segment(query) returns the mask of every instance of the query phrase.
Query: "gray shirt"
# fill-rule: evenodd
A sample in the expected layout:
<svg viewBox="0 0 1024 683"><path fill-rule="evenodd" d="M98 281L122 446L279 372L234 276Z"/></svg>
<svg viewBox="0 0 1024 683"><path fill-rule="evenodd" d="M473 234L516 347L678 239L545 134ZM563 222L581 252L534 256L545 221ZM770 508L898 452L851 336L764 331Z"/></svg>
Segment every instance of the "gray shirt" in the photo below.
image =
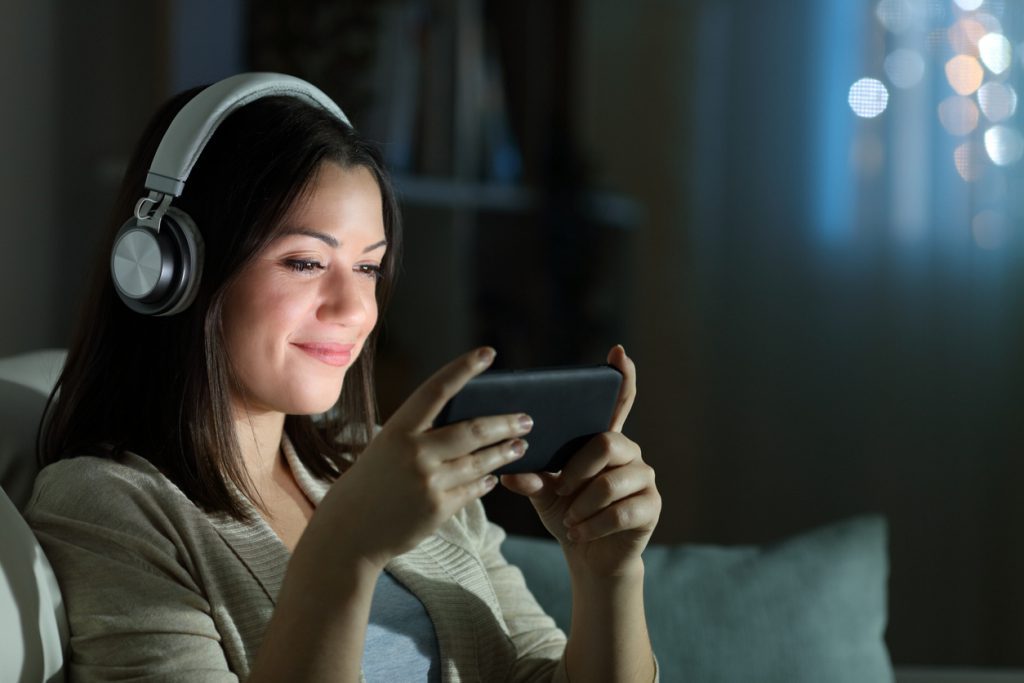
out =
<svg viewBox="0 0 1024 683"><path fill-rule="evenodd" d="M144 458L130 454L120 461L86 456L60 461L43 469L24 513L52 563L64 596L71 630L69 665L72 681L245 681L276 602L290 554L263 519L246 525L223 514L206 514ZM395 558L386 570L423 603L437 634L442 681L565 681L564 635L531 596L518 569L506 563L499 550L505 534L487 520L479 500L466 507L413 550ZM306 471L286 438L283 449L298 483L313 503L317 505L331 485Z"/></svg>

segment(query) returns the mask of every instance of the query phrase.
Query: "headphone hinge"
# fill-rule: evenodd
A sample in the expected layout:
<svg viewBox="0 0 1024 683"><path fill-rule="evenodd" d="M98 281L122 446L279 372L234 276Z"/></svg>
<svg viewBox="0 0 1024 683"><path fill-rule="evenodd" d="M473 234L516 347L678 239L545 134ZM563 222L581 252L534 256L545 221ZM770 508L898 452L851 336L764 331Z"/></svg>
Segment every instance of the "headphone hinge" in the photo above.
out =
<svg viewBox="0 0 1024 683"><path fill-rule="evenodd" d="M151 190L148 196L140 198L135 206L135 217L139 225L149 227L158 233L163 216L166 212L172 199L171 195ZM154 207L152 211L148 213L144 213L148 204Z"/></svg>

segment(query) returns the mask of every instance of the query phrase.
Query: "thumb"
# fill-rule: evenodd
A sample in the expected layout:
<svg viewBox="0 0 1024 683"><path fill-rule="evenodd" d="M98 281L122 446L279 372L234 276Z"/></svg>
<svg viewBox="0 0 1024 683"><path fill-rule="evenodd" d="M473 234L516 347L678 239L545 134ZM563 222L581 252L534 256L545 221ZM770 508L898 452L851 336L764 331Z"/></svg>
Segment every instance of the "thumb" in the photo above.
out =
<svg viewBox="0 0 1024 683"><path fill-rule="evenodd" d="M514 493L521 495L528 496L537 510L545 510L559 498L555 490L556 475L548 473L524 473L522 474L506 474L501 476L500 480L503 486Z"/></svg>

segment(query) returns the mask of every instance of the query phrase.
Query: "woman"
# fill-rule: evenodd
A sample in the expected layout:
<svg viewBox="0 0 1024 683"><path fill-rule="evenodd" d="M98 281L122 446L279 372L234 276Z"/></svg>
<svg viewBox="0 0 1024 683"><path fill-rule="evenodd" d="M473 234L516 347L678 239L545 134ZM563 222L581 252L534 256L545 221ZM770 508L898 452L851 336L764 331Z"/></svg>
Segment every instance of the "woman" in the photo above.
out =
<svg viewBox="0 0 1024 683"><path fill-rule="evenodd" d="M371 376L376 323L395 276L402 238L394 196L377 153L339 116L295 96L263 96L233 111L215 128L174 205L194 219L206 247L192 303L175 316L146 316L124 305L109 275L106 254L63 372L40 446L45 463L26 514L50 558L62 586L71 626L70 672L80 680L378 680L652 680L656 674L643 614L641 554L657 521L661 499L637 446L619 433L635 394L634 367L619 346L608 357L626 377L611 430L588 443L558 475L505 475L502 485L529 498L565 552L573 583L573 623L568 641L536 604L518 572L500 556L501 530L486 521L479 499L497 483L490 471L523 455L531 424L528 415L502 415L432 430L432 420L449 397L493 361L493 349L477 349L454 360L421 385L377 432ZM190 90L165 104L145 132L126 173L114 223L118 226L142 192L146 169L175 114L198 93Z"/></svg>

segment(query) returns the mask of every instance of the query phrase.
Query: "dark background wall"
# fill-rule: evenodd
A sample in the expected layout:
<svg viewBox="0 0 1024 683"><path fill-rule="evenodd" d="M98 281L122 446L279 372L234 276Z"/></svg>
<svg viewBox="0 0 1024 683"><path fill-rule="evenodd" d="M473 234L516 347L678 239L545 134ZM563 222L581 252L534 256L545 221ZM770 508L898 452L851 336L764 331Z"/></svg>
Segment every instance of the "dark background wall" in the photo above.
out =
<svg viewBox="0 0 1024 683"><path fill-rule="evenodd" d="M917 99L893 91L889 109L875 120L858 120L844 103L850 82L880 72L888 35L877 26L874 3L806 0L788 4L729 1L422 2L254 2L4 0L0 36L0 84L8 95L0 109L0 311L0 354L66 344L82 285L126 157L149 112L170 92L245 69L277 69L309 78L336 97L358 125L383 142L393 161L403 199L410 250L381 351L381 404L386 414L435 367L473 343L494 343L509 366L600 361L609 346L622 341L639 364L641 394L627 429L657 469L666 504L656 541L764 542L861 511L885 513L891 528L890 647L896 663L1024 667L1019 644L1024 636L1024 505L1015 490L1024 479L1018 411L1024 388L1019 179L1013 166L965 185L950 162L954 141L936 125L934 105L947 94L937 53ZM997 248L980 247L971 228L977 211L999 205L1007 210L1008 233ZM527 509L494 493L488 507L509 528L535 532ZM1016 33L1022 19L1003 3L1003 27ZM941 4L946 24L957 19L951 2Z"/></svg>

